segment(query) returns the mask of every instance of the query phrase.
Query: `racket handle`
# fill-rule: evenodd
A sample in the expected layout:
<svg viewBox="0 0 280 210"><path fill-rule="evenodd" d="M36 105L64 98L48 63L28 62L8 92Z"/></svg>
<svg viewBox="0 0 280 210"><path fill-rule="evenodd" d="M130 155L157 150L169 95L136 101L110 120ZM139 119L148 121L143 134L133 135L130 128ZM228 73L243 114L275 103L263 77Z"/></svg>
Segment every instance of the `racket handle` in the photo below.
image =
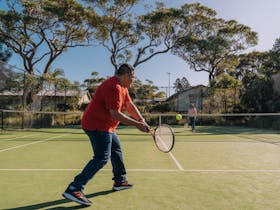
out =
<svg viewBox="0 0 280 210"><path fill-rule="evenodd" d="M149 132L153 137L155 134L155 129L150 129Z"/></svg>

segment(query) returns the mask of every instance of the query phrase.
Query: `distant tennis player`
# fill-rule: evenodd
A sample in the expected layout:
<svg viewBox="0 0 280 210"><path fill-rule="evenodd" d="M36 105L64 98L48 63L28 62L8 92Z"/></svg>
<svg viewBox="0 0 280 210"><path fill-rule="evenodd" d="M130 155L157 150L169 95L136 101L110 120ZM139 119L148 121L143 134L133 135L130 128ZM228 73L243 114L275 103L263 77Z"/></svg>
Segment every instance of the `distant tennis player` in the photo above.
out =
<svg viewBox="0 0 280 210"><path fill-rule="evenodd" d="M197 110L194 105L195 104L190 104L189 107L188 112L189 120L189 124L191 127L193 132L195 132L195 123L197 115Z"/></svg>
<svg viewBox="0 0 280 210"><path fill-rule="evenodd" d="M113 77L109 78L100 85L95 92L91 101L88 105L82 117L82 128L89 137L94 154L93 158L87 163L81 173L77 175L67 188L63 194L64 197L70 200L86 206L92 205L91 201L87 199L83 192L84 187L103 166L111 159L113 171L113 178L114 182L112 190L117 191L131 188L133 185L127 182L126 171L124 163L120 141L115 131L120 121L125 124L134 126L143 132L149 132L149 127L129 96L128 89L132 83L134 78L134 67L128 64L122 64L118 69ZM123 113L125 109L130 116Z"/></svg>

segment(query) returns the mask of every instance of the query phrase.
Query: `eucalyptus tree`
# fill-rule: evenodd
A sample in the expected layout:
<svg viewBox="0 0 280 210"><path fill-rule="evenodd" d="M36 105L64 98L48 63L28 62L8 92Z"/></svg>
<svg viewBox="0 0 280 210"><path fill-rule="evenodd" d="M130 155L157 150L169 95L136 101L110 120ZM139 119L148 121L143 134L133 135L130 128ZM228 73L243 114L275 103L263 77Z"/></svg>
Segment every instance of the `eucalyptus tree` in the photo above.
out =
<svg viewBox="0 0 280 210"><path fill-rule="evenodd" d="M240 54L238 57L238 64L235 69L235 72L233 72L233 75L238 79L243 82L245 86L248 79L248 78L252 78L256 75L264 75L265 69L265 63L269 62L269 52L264 52L255 51L248 53L244 54Z"/></svg>
<svg viewBox="0 0 280 210"><path fill-rule="evenodd" d="M226 113L229 112L237 111L236 108L239 105L240 101L240 90L242 89L242 85L241 81L234 77L226 73L224 73L217 76L216 81L211 87L212 93L212 97L216 100L212 100L216 103L216 108L218 107L219 111L222 111Z"/></svg>
<svg viewBox="0 0 280 210"><path fill-rule="evenodd" d="M9 71L6 67L5 64L11 56L11 52L4 46L1 40L2 39L0 35L0 90L2 90L6 85L7 75L9 75Z"/></svg>
<svg viewBox="0 0 280 210"><path fill-rule="evenodd" d="M158 55L169 52L175 45L182 36L186 36L195 33L203 33L198 26L203 22L208 20L214 13L214 11L199 4L188 4L184 5L180 8L167 8L161 3L157 3L155 8L145 10L140 14L133 13L141 1L137 0L84 0L99 16L97 21L89 21L95 32L93 39L106 48L110 54L110 61L116 70L121 62L130 62L135 67L148 61Z"/></svg>
<svg viewBox="0 0 280 210"><path fill-rule="evenodd" d="M99 75L99 72L95 71L94 71L92 72L91 73L92 78L88 78L84 80L84 85L88 91L92 94L96 89L98 86L99 85L106 79L102 77L97 76Z"/></svg>
<svg viewBox="0 0 280 210"><path fill-rule="evenodd" d="M188 88L192 87L191 86L187 78L186 77L180 78L182 79L178 78L176 79L174 85L176 93L177 92L185 90Z"/></svg>
<svg viewBox="0 0 280 210"><path fill-rule="evenodd" d="M99 21L89 21L95 32L93 39L106 48L110 54L110 61L116 71L120 63L129 62L135 67L148 60L158 54L167 52L170 48L167 42L164 43L160 36L162 35L155 24L155 22L159 23L163 21L153 20L151 21L149 17L134 13L134 10L140 1L138 0L104 0L100 1L92 0L87 0L93 11L97 12L99 15ZM165 45L164 49L156 48L162 45L163 42Z"/></svg>
<svg viewBox="0 0 280 210"><path fill-rule="evenodd" d="M276 40L271 50L263 52L253 52L246 54L239 55L239 63L236 68L235 75L238 79L242 81L241 102L242 107L245 111L254 112L278 112L280 109L280 99L275 88L273 88L273 81L272 79L273 75L279 74L280 60L279 39Z"/></svg>
<svg viewBox="0 0 280 210"><path fill-rule="evenodd" d="M156 85L155 86L151 80L146 80L146 82L144 85L140 80L136 78L132 84L131 88L129 90L130 96L131 96L133 100L138 99L134 102L136 103L138 108L141 112L145 112L149 111L156 105L153 103L150 101L156 98L163 98L165 97L165 93L161 91L159 91L159 89Z"/></svg>
<svg viewBox="0 0 280 210"><path fill-rule="evenodd" d="M273 100L274 96L273 92L272 83L269 78L263 75L251 75L250 77L246 78L246 84L244 88L241 93L241 98L240 96L242 106L244 111L249 112L273 112L275 111L273 107L274 107L276 101Z"/></svg>
<svg viewBox="0 0 280 210"><path fill-rule="evenodd" d="M239 55L239 63L236 68L236 73L235 77L242 82L242 87L240 97L240 103L242 111L251 112L266 112L271 111L275 108L273 108L274 95L272 86L272 82L270 77L271 71L266 64L270 62L270 56L269 52L251 52L251 53Z"/></svg>
<svg viewBox="0 0 280 210"><path fill-rule="evenodd" d="M257 44L257 33L251 30L251 28L242 24L240 24L234 20L226 21L222 19L215 18L216 13L212 13L212 18L210 18L199 25L199 30L201 33L192 34L187 36L182 37L173 49L173 53L177 55L186 61L190 66L190 68L198 72L203 71L209 73L209 85L219 74L223 73L219 67L226 59L241 52L246 49Z"/></svg>
<svg viewBox="0 0 280 210"><path fill-rule="evenodd" d="M43 81L45 82L43 84L44 90L50 91L48 90L64 90L71 87L71 82L67 79L65 78L65 74L63 69L57 68L53 70L51 70L46 74L42 75L44 76L38 77Z"/></svg>
<svg viewBox="0 0 280 210"><path fill-rule="evenodd" d="M75 47L88 45L87 41L90 34L90 30L85 22L89 16L93 19L95 15L92 11L90 12L75 0L58 0L54 1L48 0L34 0L30 1L24 0L7 0L5 1L7 9L0 9L0 31L2 38L4 44L22 59L23 65L28 77L31 77L25 87L24 94L28 104L32 102L32 96L31 91L28 91L31 87L33 79L31 78L35 73L36 66L40 65L40 71L43 75L50 71L51 65L62 53L71 48ZM40 90L41 83L37 83L35 89Z"/></svg>
<svg viewBox="0 0 280 210"><path fill-rule="evenodd" d="M277 38L274 43L272 49L268 51L269 59L265 63L265 67L269 70L271 74L275 74L280 73L280 38Z"/></svg>
<svg viewBox="0 0 280 210"><path fill-rule="evenodd" d="M277 38L274 43L273 47L269 52L270 57L269 62L265 63L266 68L267 68L270 70L271 74L272 75L270 75L273 81L273 89L276 91L274 92L280 96L280 38ZM278 99L278 105L280 111L280 99Z"/></svg>
<svg viewBox="0 0 280 210"><path fill-rule="evenodd" d="M276 39L273 45L272 51L278 53L280 53L280 37Z"/></svg>
<svg viewBox="0 0 280 210"><path fill-rule="evenodd" d="M6 63L11 56L12 55L10 50L6 48L5 47L3 43L1 43L1 37L0 40L0 66L2 66L5 61Z"/></svg>
<svg viewBox="0 0 280 210"><path fill-rule="evenodd" d="M12 74L14 72L12 72L6 67L6 63L9 59L11 56L11 52L4 46L2 42L2 38L0 34L0 91L1 91L7 88L7 81Z"/></svg>
<svg viewBox="0 0 280 210"><path fill-rule="evenodd" d="M159 88L155 85L153 83L151 80L144 80L147 82L143 84L139 79L136 79L133 83L131 88L130 91L134 97L141 100L150 99L154 99L154 97L162 96L160 95L163 93L158 92Z"/></svg>

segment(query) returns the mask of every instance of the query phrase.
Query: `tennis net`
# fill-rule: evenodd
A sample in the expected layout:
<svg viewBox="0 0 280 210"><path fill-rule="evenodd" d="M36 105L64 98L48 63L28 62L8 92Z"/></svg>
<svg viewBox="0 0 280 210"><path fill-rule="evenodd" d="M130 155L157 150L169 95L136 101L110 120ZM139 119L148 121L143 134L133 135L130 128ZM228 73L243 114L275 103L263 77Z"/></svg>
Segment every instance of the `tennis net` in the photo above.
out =
<svg viewBox="0 0 280 210"><path fill-rule="evenodd" d="M228 114L198 114L196 121L196 125L201 126L238 126L254 128L273 129L280 130L280 113L232 113ZM178 122L175 117L177 113L173 114L146 114L145 118L146 118L148 122L152 125L157 124L183 125L188 124L189 120L189 116L186 114L182 114L183 118Z"/></svg>
<svg viewBox="0 0 280 210"><path fill-rule="evenodd" d="M81 122L82 112L56 112L34 111L3 110L0 110L1 124L1 129L12 129L41 128L64 127L75 128L79 128ZM271 129L280 130L280 113L236 113L232 114L198 114L196 121L196 126L240 126L245 127L256 128ZM151 114L143 114L148 124L152 126L156 126L162 124L167 124L177 126L182 126L188 123L188 115L182 113L183 119L178 122L175 117L177 113L155 113Z"/></svg>

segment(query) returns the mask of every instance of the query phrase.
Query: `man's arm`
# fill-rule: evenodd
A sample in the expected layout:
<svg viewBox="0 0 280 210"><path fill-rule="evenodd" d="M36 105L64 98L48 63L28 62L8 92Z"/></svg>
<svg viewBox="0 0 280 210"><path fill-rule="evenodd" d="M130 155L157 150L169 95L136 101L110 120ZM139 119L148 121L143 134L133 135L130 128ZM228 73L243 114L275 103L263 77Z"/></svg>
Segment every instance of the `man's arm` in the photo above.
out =
<svg viewBox="0 0 280 210"><path fill-rule="evenodd" d="M141 114L138 109L134 104L133 102L129 101L130 102L126 102L125 107L126 105L126 111L136 120L141 122L145 122L145 120Z"/></svg>
<svg viewBox="0 0 280 210"><path fill-rule="evenodd" d="M194 117L195 115L195 120L197 117L197 110L198 109L194 108L195 113Z"/></svg>
<svg viewBox="0 0 280 210"><path fill-rule="evenodd" d="M113 118L123 123L128 125L132 125L138 128L140 131L147 132L149 131L149 126L144 122L138 121L132 118L117 110L110 110L110 113Z"/></svg>

